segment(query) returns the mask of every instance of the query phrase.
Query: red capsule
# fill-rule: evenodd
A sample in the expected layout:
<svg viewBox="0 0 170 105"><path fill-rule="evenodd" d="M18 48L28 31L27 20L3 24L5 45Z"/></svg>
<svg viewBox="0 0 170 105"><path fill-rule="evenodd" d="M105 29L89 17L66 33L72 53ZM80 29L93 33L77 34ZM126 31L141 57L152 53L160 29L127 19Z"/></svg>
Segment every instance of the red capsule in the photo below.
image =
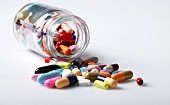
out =
<svg viewBox="0 0 170 105"><path fill-rule="evenodd" d="M143 85L143 81L142 78L137 78L136 81L138 85Z"/></svg>
<svg viewBox="0 0 170 105"><path fill-rule="evenodd" d="M59 35L59 39L62 40L72 40L73 36L72 34L64 32L63 32Z"/></svg>
<svg viewBox="0 0 170 105"><path fill-rule="evenodd" d="M51 59L52 61L52 58L48 57L46 58L45 59L45 63L49 63Z"/></svg>

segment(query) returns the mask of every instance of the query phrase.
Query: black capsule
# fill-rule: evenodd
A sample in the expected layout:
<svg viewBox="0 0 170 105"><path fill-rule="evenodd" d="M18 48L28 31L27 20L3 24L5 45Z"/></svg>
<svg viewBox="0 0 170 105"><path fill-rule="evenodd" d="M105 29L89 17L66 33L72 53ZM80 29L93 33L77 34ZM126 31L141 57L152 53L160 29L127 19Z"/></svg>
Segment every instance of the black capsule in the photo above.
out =
<svg viewBox="0 0 170 105"><path fill-rule="evenodd" d="M35 74L46 73L53 70L60 69L60 66L56 65L50 65L46 66L40 67L35 70Z"/></svg>
<svg viewBox="0 0 170 105"><path fill-rule="evenodd" d="M79 68L82 66L83 62L84 61L80 58L78 58L74 60L73 61L71 65L75 65Z"/></svg>

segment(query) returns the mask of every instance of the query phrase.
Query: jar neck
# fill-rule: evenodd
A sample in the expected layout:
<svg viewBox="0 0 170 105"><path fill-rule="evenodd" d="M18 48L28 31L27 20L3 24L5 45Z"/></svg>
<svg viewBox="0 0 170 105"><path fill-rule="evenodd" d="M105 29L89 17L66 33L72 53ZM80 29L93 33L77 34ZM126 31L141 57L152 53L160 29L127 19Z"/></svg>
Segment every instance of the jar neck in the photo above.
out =
<svg viewBox="0 0 170 105"><path fill-rule="evenodd" d="M52 18L54 19L49 20L50 22L47 28L46 29L46 48L48 51L52 56L60 59L71 60L75 59L81 56L85 51L89 43L90 37L88 28L85 22L80 18L74 15L56 15L56 16ZM58 52L55 47L54 44L54 42L53 37L54 39L56 29L61 25L59 24L63 24L61 23L66 23L70 25L73 30L75 31L76 37L76 42L75 42L77 46L77 49L71 54L73 55L67 56Z"/></svg>

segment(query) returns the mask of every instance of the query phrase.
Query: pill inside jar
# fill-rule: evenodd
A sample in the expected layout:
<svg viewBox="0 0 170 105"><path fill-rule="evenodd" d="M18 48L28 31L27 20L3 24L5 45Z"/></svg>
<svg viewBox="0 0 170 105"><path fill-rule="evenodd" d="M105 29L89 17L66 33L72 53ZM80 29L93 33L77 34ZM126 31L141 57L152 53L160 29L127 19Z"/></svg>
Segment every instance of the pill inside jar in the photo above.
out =
<svg viewBox="0 0 170 105"><path fill-rule="evenodd" d="M14 33L17 40L21 43L28 48L41 55L45 57L54 57L58 58L71 60L79 57L83 54L87 47L89 43L90 37L88 28L86 24L82 19L77 16L76 16L67 10L42 4L29 3L20 10L18 12L15 17L14 22Z"/></svg>

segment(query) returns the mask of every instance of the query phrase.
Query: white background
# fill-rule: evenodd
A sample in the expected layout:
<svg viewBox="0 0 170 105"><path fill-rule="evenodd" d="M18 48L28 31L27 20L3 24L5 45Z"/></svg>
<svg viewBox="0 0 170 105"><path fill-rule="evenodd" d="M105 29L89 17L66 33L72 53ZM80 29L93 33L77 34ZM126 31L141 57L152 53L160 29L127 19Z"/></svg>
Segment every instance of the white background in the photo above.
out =
<svg viewBox="0 0 170 105"><path fill-rule="evenodd" d="M5 0L0 3L0 36L1 34L0 43L0 54L1 58L0 67L0 105L69 105L67 104L76 105L128 105L169 105L170 103L170 49L170 0L38 0L14 0ZM48 89L31 80L30 78L36 68L43 64L44 58L30 51L18 43L14 36L12 27L13 19L16 13L21 7L30 2L38 2L66 9L85 20L90 30L91 38L90 43L85 54L82 56L85 57L95 56L99 57L99 62L107 64L118 63L121 70L131 70L135 73L133 79L119 84L117 89L104 90L93 86L87 87L83 87L73 86L69 88L61 89ZM139 76L141 76L145 82L143 86L138 86L134 80Z"/></svg>

